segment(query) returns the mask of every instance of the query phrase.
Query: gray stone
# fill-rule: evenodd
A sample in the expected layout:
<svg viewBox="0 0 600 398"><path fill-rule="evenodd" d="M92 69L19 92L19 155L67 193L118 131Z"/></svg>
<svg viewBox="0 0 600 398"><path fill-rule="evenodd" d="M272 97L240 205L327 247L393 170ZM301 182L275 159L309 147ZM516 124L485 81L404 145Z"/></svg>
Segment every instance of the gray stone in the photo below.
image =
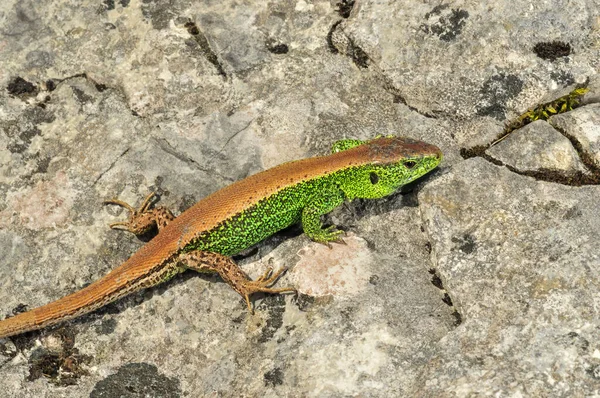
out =
<svg viewBox="0 0 600 398"><path fill-rule="evenodd" d="M600 103L598 103L578 108L570 112L553 116L549 119L549 123L576 142L580 147L583 154L596 169L600 171Z"/></svg>
<svg viewBox="0 0 600 398"><path fill-rule="evenodd" d="M596 371L600 363L600 318L597 293L600 287L600 257L595 249L600 243L600 226L598 215L600 188L596 186L575 188L537 181L532 178L520 176L478 158L468 160L453 168L451 172L429 184L418 195L427 231L432 238L432 250L436 270L464 320L463 324L438 343L436 353L420 374L421 389L412 396L482 396L489 395L543 397L586 396L600 387Z"/></svg>
<svg viewBox="0 0 600 398"><path fill-rule="evenodd" d="M569 140L545 121L539 120L514 131L501 141L487 150L486 154L494 159L515 169L520 172L551 171L557 171L567 175L586 171L585 167Z"/></svg>
<svg viewBox="0 0 600 398"><path fill-rule="evenodd" d="M326 220L348 229L347 246L328 247L312 243L295 228L274 236L236 259L255 278L269 265L291 267L279 284L298 287L300 296L256 296L257 313L250 315L239 295L213 275L184 274L167 283L133 295L62 326L0 342L0 375L3 397L86 397L107 394L206 396L320 396L468 396L480 391L496 395L561 396L593 395L600 372L595 311L597 227L591 209L598 208L596 186L580 188L537 182L478 160L463 161L460 151L484 147L497 137L504 124L561 87L593 80L599 63L597 4L594 0L575 2L568 8L556 0L544 2L443 3L306 0L292 2L112 0L74 2L5 0L0 3L0 306L1 316L40 305L75 291L106 274L143 245L145 240L106 227L108 223L127 218L124 210L101 202L115 196L136 205L150 190L160 193L160 203L179 213L222 186L283 162L328 152L334 140L392 134L424 140L442 147L445 157L441 169L395 196L378 201L360 201L337 208ZM533 48L556 38L569 44L572 51L541 58ZM522 156L538 157L537 149ZM417 197L421 187L433 187Z"/></svg>
<svg viewBox="0 0 600 398"><path fill-rule="evenodd" d="M580 103L583 104L600 103L600 75L594 75L590 77L587 87L589 91L584 95Z"/></svg>
<svg viewBox="0 0 600 398"><path fill-rule="evenodd" d="M587 77L596 73L600 58L598 49L586 46L590 36L599 37L598 29L589 26L597 17L593 11L597 5L595 0L582 1L557 13L561 5L561 1L550 1L543 4L532 0L520 2L518 8L511 2L450 3L436 4L401 1L387 2L384 7L378 0L358 1L352 17L344 22L343 30L391 80L411 106L422 112L462 120L471 118L476 115L492 117L501 122L519 115L540 100L548 91L574 83L583 83ZM572 48L570 53L552 60L542 58L536 55L534 48L537 43L551 42L557 37ZM590 30L575 29L575 27L588 26Z"/></svg>
<svg viewBox="0 0 600 398"><path fill-rule="evenodd" d="M485 115L484 117L476 118L460 123L455 123L453 131L455 131L455 137L461 147L468 149L476 149L480 148L484 149L491 143L503 135L504 129L504 124L493 118Z"/></svg>

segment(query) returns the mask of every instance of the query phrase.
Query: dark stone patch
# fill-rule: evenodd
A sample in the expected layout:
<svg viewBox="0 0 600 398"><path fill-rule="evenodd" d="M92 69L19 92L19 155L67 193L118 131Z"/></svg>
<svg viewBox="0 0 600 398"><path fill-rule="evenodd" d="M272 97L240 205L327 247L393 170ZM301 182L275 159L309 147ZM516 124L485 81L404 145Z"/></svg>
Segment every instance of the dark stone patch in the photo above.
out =
<svg viewBox="0 0 600 398"><path fill-rule="evenodd" d="M43 101L36 104L36 106L37 106L43 109L46 109L47 103L50 102L51 98L48 94L47 96L44 97Z"/></svg>
<svg viewBox="0 0 600 398"><path fill-rule="evenodd" d="M48 378L53 379L57 379L59 372L60 362L60 358L58 354L46 350L40 347L33 352L30 358L30 372L28 378L29 382L39 378L43 375Z"/></svg>
<svg viewBox="0 0 600 398"><path fill-rule="evenodd" d="M462 316L458 311L454 311L452 314L452 315L455 319L455 323L453 324L456 326L460 326L458 325L462 324Z"/></svg>
<svg viewBox="0 0 600 398"><path fill-rule="evenodd" d="M560 41L553 41L551 42L540 42L536 44L533 48L533 52L540 58L548 60L553 61L561 57L565 57L571 54L571 44Z"/></svg>
<svg viewBox="0 0 600 398"><path fill-rule="evenodd" d="M37 125L43 123L52 123L56 118L53 112L36 107L31 107L33 108L28 108L24 111L23 116L23 124L29 123L33 125Z"/></svg>
<svg viewBox="0 0 600 398"><path fill-rule="evenodd" d="M31 143L32 138L41 134L41 130L37 129L39 128L34 127L34 128L24 131L20 134L20 138L24 141L28 143Z"/></svg>
<svg viewBox="0 0 600 398"><path fill-rule="evenodd" d="M355 3L355 0L340 0L336 5L337 9L336 10L341 17L347 19L345 18L349 18L350 15Z"/></svg>
<svg viewBox="0 0 600 398"><path fill-rule="evenodd" d="M443 11L449 8L449 5L447 4L441 4L436 6L431 10L431 11L425 14L425 19L429 19L433 16L437 16L441 15Z"/></svg>
<svg viewBox="0 0 600 398"><path fill-rule="evenodd" d="M442 296L442 301L449 306L453 306L453 303L448 293L444 293L443 298Z"/></svg>
<svg viewBox="0 0 600 398"><path fill-rule="evenodd" d="M176 2L172 1L156 0L142 0L141 10L144 18L150 20L153 28L157 30L168 29L169 27L170 20L180 13Z"/></svg>
<svg viewBox="0 0 600 398"><path fill-rule="evenodd" d="M430 269L428 272L432 275L431 282L435 287L441 290L444 290L444 287L441 279L438 275L435 269Z"/></svg>
<svg viewBox="0 0 600 398"><path fill-rule="evenodd" d="M405 98L402 96L398 94L394 94L393 97L393 103L398 104L402 104L408 106L408 104Z"/></svg>
<svg viewBox="0 0 600 398"><path fill-rule="evenodd" d="M370 251L377 251L377 246L374 241L368 238L362 238L366 241L367 247Z"/></svg>
<svg viewBox="0 0 600 398"><path fill-rule="evenodd" d="M476 249L476 242L475 238L471 235L470 234L466 234L461 238L452 237L452 242L457 243L458 245L458 250L459 250L466 254L470 254L474 252Z"/></svg>
<svg viewBox="0 0 600 398"><path fill-rule="evenodd" d="M428 22L421 25L421 30L428 34L438 36L440 40L448 42L454 40L457 36L461 34L466 22L469 17L469 13L465 10L461 9L450 9L446 3L435 7L429 12L425 14L425 18Z"/></svg>
<svg viewBox="0 0 600 398"><path fill-rule="evenodd" d="M102 92L108 89L108 85L107 87L106 85L101 83L93 82L94 84L94 86L98 92Z"/></svg>
<svg viewBox="0 0 600 398"><path fill-rule="evenodd" d="M4 357L4 360L9 359L7 360L11 360L18 355L19 351L18 349L15 349L15 347L10 345L4 344L0 342L0 356Z"/></svg>
<svg viewBox="0 0 600 398"><path fill-rule="evenodd" d="M306 312L315 302L315 298L316 297L305 294L299 293L295 299L295 302L298 307L300 311Z"/></svg>
<svg viewBox="0 0 600 398"><path fill-rule="evenodd" d="M48 169L50 162L51 162L51 158L46 156L40 158L38 154L37 159L37 165L35 171L35 173L46 173Z"/></svg>
<svg viewBox="0 0 600 398"><path fill-rule="evenodd" d="M185 26L189 34L194 35L194 36L200 34L200 31L196 24L194 22L188 21L190 22L186 22L184 26Z"/></svg>
<svg viewBox="0 0 600 398"><path fill-rule="evenodd" d="M7 149L12 153L22 153L26 151L27 147L27 146L22 143L12 142L7 145Z"/></svg>
<svg viewBox="0 0 600 398"><path fill-rule="evenodd" d="M100 325L98 325L95 329L96 332L101 335L107 335L113 333L117 325L117 321L113 318L109 318L107 319L103 319Z"/></svg>
<svg viewBox="0 0 600 398"><path fill-rule="evenodd" d="M115 9L115 1L113 0L104 0L103 3L105 7L106 11Z"/></svg>
<svg viewBox="0 0 600 398"><path fill-rule="evenodd" d="M25 152L31 143L32 139L36 136L41 134L41 130L36 127L23 131L20 131L16 137L13 136L13 140L6 146L8 150L13 153L21 153ZM8 135L11 136L10 132Z"/></svg>
<svg viewBox="0 0 600 398"><path fill-rule="evenodd" d="M284 378L284 374L281 368L275 368L263 374L264 381L264 385L267 386L273 386L282 385L284 381L283 378Z"/></svg>
<svg viewBox="0 0 600 398"><path fill-rule="evenodd" d="M590 342L585 338L576 332L573 331L557 338L556 337L556 342L564 347L568 347L572 346L576 347L580 354L583 354L588 351L590 346Z"/></svg>
<svg viewBox="0 0 600 398"><path fill-rule="evenodd" d="M379 276L374 274L375 275L371 275L369 279L369 283L373 285L377 285L379 283L380 279L380 277Z"/></svg>
<svg viewBox="0 0 600 398"><path fill-rule="evenodd" d="M32 83L27 81L20 77L16 77L7 84L7 90L10 95L16 96L22 99L35 96L39 91L38 87Z"/></svg>
<svg viewBox="0 0 600 398"><path fill-rule="evenodd" d="M21 303L20 302L12 311L12 315L17 315L21 313L26 312L28 309L28 305Z"/></svg>
<svg viewBox="0 0 600 398"><path fill-rule="evenodd" d="M71 88L77 99L79 103L84 104L93 102L93 98L89 95L88 95L82 90L77 87L72 86Z"/></svg>
<svg viewBox="0 0 600 398"><path fill-rule="evenodd" d="M103 380L98 382L90 394L90 398L120 397L123 398L143 398L147 397L160 398L178 398L182 396L179 379L173 378L169 378L159 373L156 366L146 363L131 363L123 366L114 374L107 377Z"/></svg>
<svg viewBox="0 0 600 398"><path fill-rule="evenodd" d="M575 81L574 77L572 73L568 71L554 71L550 72L550 78L555 81L560 85L564 87L569 86L575 83Z"/></svg>
<svg viewBox="0 0 600 398"><path fill-rule="evenodd" d="M81 366L89 363L92 358L86 355L80 355L78 349L74 347L75 343L75 332L71 329L63 327L51 332L61 340L61 346L60 350L50 350L44 347L36 348L29 359L29 374L26 380L31 381L44 377L51 383L60 386L77 385L77 380L89 373Z"/></svg>
<svg viewBox="0 0 600 398"><path fill-rule="evenodd" d="M506 105L507 101L517 96L522 91L523 85L523 81L513 74L500 73L492 76L484 82L483 86L480 90L481 98L477 106L477 115L484 116L490 116L502 122L505 118Z"/></svg>
<svg viewBox="0 0 600 398"><path fill-rule="evenodd" d="M353 61L359 68L367 68L369 65L369 58L367 54L351 40L351 50L350 54Z"/></svg>
<svg viewBox="0 0 600 398"><path fill-rule="evenodd" d="M599 380L600 380L600 365L593 365L586 369L586 374L594 379Z"/></svg>
<svg viewBox="0 0 600 398"><path fill-rule="evenodd" d="M289 49L287 45L282 43L270 43L266 45L268 50L269 51L274 54L284 54L288 53Z"/></svg>
<svg viewBox="0 0 600 398"><path fill-rule="evenodd" d="M260 303L259 309L267 312L266 323L262 330L262 332L258 339L258 343L264 343L270 340L274 335L283 325L283 315L285 311L285 296L277 294L268 296Z"/></svg>
<svg viewBox="0 0 600 398"><path fill-rule="evenodd" d="M565 213L563 217L565 220L569 220L581 217L583 213L582 212L577 206L572 206L574 207L570 207Z"/></svg>
<svg viewBox="0 0 600 398"><path fill-rule="evenodd" d="M55 90L57 86L54 80L50 79L48 80L47 80L45 84L46 84L46 89L49 91L53 91Z"/></svg>

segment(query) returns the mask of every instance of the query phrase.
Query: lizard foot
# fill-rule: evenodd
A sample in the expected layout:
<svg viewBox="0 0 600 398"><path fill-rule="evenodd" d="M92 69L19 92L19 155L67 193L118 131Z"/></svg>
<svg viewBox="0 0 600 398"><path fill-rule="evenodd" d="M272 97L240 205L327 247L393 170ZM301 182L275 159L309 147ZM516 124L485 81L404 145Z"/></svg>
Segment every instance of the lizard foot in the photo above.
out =
<svg viewBox="0 0 600 398"><path fill-rule="evenodd" d="M282 274L287 271L287 267L282 268L274 274L272 267L269 267L263 275L254 281L250 280L246 280L239 285L236 290L244 297L249 311L254 315L254 311L249 297L254 293L262 292L265 293L275 294L287 292L296 292L296 289L292 287L276 288L271 288L270 286L277 281Z"/></svg>
<svg viewBox="0 0 600 398"><path fill-rule="evenodd" d="M316 242L325 245L330 249L332 249L331 243L338 243L346 245L347 244L343 238L346 234L346 231L336 229L336 227L332 225L332 226L326 228L322 230L320 234L311 238Z"/></svg>
<svg viewBox="0 0 600 398"><path fill-rule="evenodd" d="M150 209L153 199L157 196L153 191L144 200L137 210L126 202L116 199L107 200L102 203L107 204L113 204L123 207L129 211L130 215L128 221L117 222L109 224L109 227L113 229L121 229L139 235L146 233L156 225L160 229L168 224L174 217L172 213L167 209L161 206Z"/></svg>

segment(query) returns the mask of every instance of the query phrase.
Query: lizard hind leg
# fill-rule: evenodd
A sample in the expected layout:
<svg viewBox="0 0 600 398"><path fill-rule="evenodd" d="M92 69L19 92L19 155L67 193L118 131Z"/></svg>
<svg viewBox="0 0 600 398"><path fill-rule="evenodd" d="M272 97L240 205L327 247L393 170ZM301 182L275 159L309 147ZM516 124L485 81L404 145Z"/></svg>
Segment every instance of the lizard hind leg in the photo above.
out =
<svg viewBox="0 0 600 398"><path fill-rule="evenodd" d="M151 192L144 200L138 209L123 201L116 199L106 200L103 204L113 204L123 207L128 210L130 214L128 220L119 222L111 223L108 227L115 229L121 229L138 235L142 235L150 230L156 225L159 230L165 226L175 218L170 210L164 207L160 206L151 209L152 202L157 193Z"/></svg>
<svg viewBox="0 0 600 398"><path fill-rule="evenodd" d="M250 312L254 313L250 298L252 294L260 292L274 294L297 291L294 287L274 288L271 287L281 276L287 269L286 266L274 273L271 267L260 277L254 281L249 278L230 257L217 253L202 251L198 250L180 254L178 260L182 262L187 268L201 272L215 272L239 294L243 297Z"/></svg>

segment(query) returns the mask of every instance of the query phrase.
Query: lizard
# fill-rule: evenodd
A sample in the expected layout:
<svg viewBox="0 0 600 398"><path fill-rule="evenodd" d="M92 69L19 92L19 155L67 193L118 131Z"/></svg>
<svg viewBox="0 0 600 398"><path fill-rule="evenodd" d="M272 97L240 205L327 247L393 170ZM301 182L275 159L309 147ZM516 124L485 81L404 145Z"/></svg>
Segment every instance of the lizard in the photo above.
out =
<svg viewBox="0 0 600 398"><path fill-rule="evenodd" d="M272 294L296 291L290 287L276 288L272 287L287 268L282 267L275 273L270 266L259 279L253 280L230 258L292 224L301 223L303 232L314 241L326 244L343 241L341 236L344 232L334 225L323 228L320 218L343 203L357 198L375 199L390 195L402 186L426 174L438 166L442 158L442 151L434 145L408 138L388 136L364 141L353 139L338 140L333 145L331 154L292 161L247 177L209 195L176 217L164 206L152 206L154 194L150 194L137 209L115 198L104 203L123 206L130 214L128 220L110 224L110 228L123 229L138 235L157 227L158 233L127 260L103 277L78 291L50 303L0 321L0 339L42 328L88 313L138 290L159 284L188 269L203 272L215 272L238 293L243 297L249 310L253 312L250 296L258 292Z"/></svg>

